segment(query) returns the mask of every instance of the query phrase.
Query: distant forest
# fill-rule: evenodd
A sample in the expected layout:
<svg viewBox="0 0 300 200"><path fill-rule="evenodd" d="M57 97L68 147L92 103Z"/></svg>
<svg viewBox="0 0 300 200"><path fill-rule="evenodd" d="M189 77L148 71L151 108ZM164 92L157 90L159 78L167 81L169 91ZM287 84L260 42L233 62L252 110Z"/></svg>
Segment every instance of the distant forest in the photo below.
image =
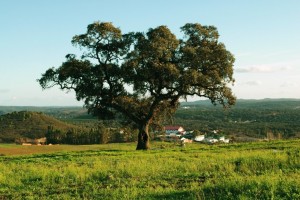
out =
<svg viewBox="0 0 300 200"><path fill-rule="evenodd" d="M209 101L199 101L191 103L182 103L181 107L177 112L174 118L175 122L181 124L190 129L197 130L204 132L209 132L212 130L218 130L224 133L224 135L239 136L246 136L258 138L285 138L300 137L300 100L294 99L265 99L263 100L238 100L235 106L229 109L224 109L219 106L212 106Z"/></svg>
<svg viewBox="0 0 300 200"><path fill-rule="evenodd" d="M238 100L235 106L228 109L224 109L220 106L213 106L208 100L204 100L192 102L182 102L174 117L170 119L166 119L164 125L179 125L184 127L188 131L196 130L203 134L208 134L217 129L219 133L232 139L236 139L240 137L248 137L260 139L266 138L271 139L300 138L300 100L296 99L265 99L263 100ZM137 132L128 128L120 126L117 122L99 123L97 119L89 115L85 109L81 107L14 107L0 106L0 142L6 142L8 137L10 142L16 137L22 137L22 133L16 131L18 124L27 118L23 113L20 121L20 115L15 120L12 113L23 111L39 112L51 117L56 118L57 122L44 117L33 115L35 118L29 119L29 121L36 121L39 126L43 123L43 128L34 126L38 126L33 123L26 122L31 125L22 126L23 136L36 137L32 131L39 129L37 136L39 137L47 135L51 142L56 143L65 143L80 144L135 141L137 136ZM46 119L42 122L38 120L40 118ZM4 117L9 113L10 118ZM60 124L58 121L62 121L65 125Z"/></svg>

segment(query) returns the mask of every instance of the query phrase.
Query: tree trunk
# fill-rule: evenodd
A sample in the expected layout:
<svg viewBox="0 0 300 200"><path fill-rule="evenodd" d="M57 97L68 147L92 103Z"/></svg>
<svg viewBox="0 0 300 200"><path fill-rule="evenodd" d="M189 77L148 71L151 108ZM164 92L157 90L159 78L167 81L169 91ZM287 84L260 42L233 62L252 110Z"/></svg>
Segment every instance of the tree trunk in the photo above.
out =
<svg viewBox="0 0 300 200"><path fill-rule="evenodd" d="M148 150L150 148L150 144L149 142L150 140L148 130L149 125L147 124L143 125L141 125L139 129L138 140L138 142L136 150Z"/></svg>

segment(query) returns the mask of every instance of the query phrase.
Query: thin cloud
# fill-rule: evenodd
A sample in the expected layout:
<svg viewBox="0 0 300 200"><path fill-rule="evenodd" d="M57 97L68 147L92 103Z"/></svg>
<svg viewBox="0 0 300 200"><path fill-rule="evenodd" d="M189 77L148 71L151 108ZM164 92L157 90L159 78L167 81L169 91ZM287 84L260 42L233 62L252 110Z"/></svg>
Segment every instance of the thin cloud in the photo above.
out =
<svg viewBox="0 0 300 200"><path fill-rule="evenodd" d="M260 81L249 81L245 83L246 85L253 86L257 86L262 85L262 82Z"/></svg>
<svg viewBox="0 0 300 200"><path fill-rule="evenodd" d="M290 66L281 66L279 67L275 65L260 65L256 66L252 66L243 68L238 68L234 70L238 73L271 73L275 72L288 71L292 69Z"/></svg>
<svg viewBox="0 0 300 200"><path fill-rule="evenodd" d="M236 69L236 72L243 73L268 73L273 71L275 69L270 68L272 67L266 66L253 66L249 67Z"/></svg>
<svg viewBox="0 0 300 200"><path fill-rule="evenodd" d="M240 83L240 85L253 86L257 86L262 85L262 82L258 80L252 80L254 81L249 81Z"/></svg>

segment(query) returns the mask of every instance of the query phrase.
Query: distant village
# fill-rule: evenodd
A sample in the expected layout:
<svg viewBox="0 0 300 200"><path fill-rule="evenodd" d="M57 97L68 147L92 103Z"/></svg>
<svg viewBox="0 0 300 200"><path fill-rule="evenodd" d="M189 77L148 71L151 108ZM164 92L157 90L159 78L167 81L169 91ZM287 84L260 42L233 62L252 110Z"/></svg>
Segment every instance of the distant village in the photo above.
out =
<svg viewBox="0 0 300 200"><path fill-rule="evenodd" d="M156 139L164 140L169 141L179 140L183 143L187 143L198 142L210 144L219 143L228 143L231 141L230 140L225 138L225 137L226 136L220 135L218 130L214 130L211 134L198 134L194 132L196 131L185 131L183 127L181 126L165 126L164 129L164 134L158 135L156 135Z"/></svg>

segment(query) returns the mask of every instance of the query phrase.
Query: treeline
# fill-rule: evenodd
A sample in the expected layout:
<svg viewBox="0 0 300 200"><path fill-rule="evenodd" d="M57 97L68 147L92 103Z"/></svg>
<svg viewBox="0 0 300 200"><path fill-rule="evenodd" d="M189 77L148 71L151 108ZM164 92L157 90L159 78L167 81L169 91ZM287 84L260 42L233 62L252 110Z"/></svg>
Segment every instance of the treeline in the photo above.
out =
<svg viewBox="0 0 300 200"><path fill-rule="evenodd" d="M206 107L196 106L185 109L182 108L178 110L175 116L174 121L188 129L195 130L199 130L202 132L209 132L213 130L219 130L228 135L244 135L257 138L267 138L270 134L280 138L287 138L300 137L300 117L299 106L295 106L290 108L286 106L282 108L278 106L277 108L272 107L272 108L266 106L263 108L259 103L256 108L253 104L252 108L237 107L227 110L225 110L219 107Z"/></svg>
<svg viewBox="0 0 300 200"><path fill-rule="evenodd" d="M226 136L247 136L257 138L265 138L269 137L284 138L300 138L300 100L238 100L237 104L230 109L225 110L219 106L212 106L209 101L190 102L183 102L181 106L172 119L167 119L163 125L167 125L171 124L183 126L187 130L197 130L203 133L210 133L214 130L218 130ZM75 107L58 108L48 107L43 108L35 107L26 107L27 110L33 109L46 112L57 116L57 119L44 114L40 112L32 112L24 111L7 113L5 112L15 109L26 109L23 107L0 107L0 142L13 142L17 138L36 138L47 137L49 142L53 144L93 144L117 142L127 142L136 141L138 134L136 130L124 129L117 121L100 122L96 119L88 115L84 109ZM151 130L152 134L155 129Z"/></svg>
<svg viewBox="0 0 300 200"><path fill-rule="evenodd" d="M137 130L133 130L128 128L108 128L100 124L98 127L92 128L88 131L79 129L72 129L67 131L63 131L55 129L50 125L46 134L47 142L49 144L74 144L78 145L97 144L116 143L129 142L133 142L137 140Z"/></svg>
<svg viewBox="0 0 300 200"><path fill-rule="evenodd" d="M0 115L0 142L8 143L12 143L20 139L36 139L46 137L48 144L99 144L119 142L117 143L126 142L132 142L137 140L137 131L129 128L122 128L122 126L114 121L99 122L94 119L67 120L63 121L51 117L40 112L22 111L18 112L14 111L15 112L8 113L4 115Z"/></svg>
<svg viewBox="0 0 300 200"><path fill-rule="evenodd" d="M0 142L5 142L9 143L13 142L18 138L28 138L33 139L45 137L46 132L49 125L54 126L57 130L66 131L72 129L76 129L78 126L66 123L44 114L40 112L22 111L18 112L14 112L8 113L4 115L0 115Z"/></svg>

